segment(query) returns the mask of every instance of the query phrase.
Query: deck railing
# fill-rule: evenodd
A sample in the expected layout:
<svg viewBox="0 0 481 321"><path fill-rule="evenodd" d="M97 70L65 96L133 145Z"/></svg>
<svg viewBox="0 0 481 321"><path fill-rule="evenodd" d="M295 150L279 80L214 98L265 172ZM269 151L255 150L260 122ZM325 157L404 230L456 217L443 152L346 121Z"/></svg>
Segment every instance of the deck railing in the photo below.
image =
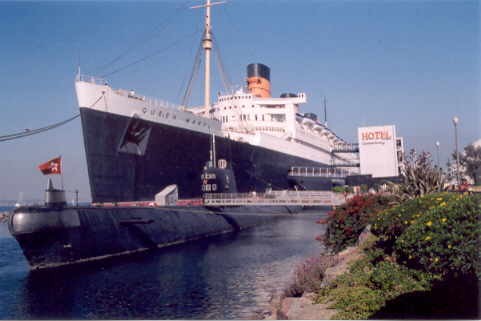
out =
<svg viewBox="0 0 481 321"><path fill-rule="evenodd" d="M165 107L173 109L183 110L187 109L183 106L166 101L154 98L149 97L144 95L136 94L133 90L115 89L114 92L119 95L125 97L139 100L148 102L157 106ZM76 82L85 82L100 85L104 85L108 86L108 83L105 79L92 76L84 75L79 74L76 78Z"/></svg>
<svg viewBox="0 0 481 321"><path fill-rule="evenodd" d="M278 192L256 193L208 193L204 194L204 205L212 206L243 205L291 205L314 206L337 206L341 204L347 199L343 194L323 191L280 191Z"/></svg>
<svg viewBox="0 0 481 321"><path fill-rule="evenodd" d="M351 169L341 168L315 167L292 167L287 176L293 176L316 177L338 177L343 178L349 175L356 174L358 172Z"/></svg>

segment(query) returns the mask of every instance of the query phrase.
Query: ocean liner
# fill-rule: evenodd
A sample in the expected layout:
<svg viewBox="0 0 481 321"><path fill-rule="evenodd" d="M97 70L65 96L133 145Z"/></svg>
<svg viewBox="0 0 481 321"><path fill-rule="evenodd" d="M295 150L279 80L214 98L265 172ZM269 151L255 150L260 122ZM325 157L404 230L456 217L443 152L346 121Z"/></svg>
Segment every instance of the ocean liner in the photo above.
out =
<svg viewBox="0 0 481 321"><path fill-rule="evenodd" d="M296 187L288 184L288 173L292 167L326 167L340 165L355 166L359 158L353 153L333 154L334 149L347 144L325 125L320 123L315 114L301 112L307 98L305 93L287 93L277 97L271 97L270 86L270 69L263 64L254 63L247 66L247 86L219 94L216 102L210 103L209 93L210 53L212 47L210 33L210 1L206 1L206 26L202 41L205 52L206 72L205 106L190 108L143 96L132 90L115 89L104 79L78 74L75 84L81 116L91 192L93 203L126 202L151 200L168 185L175 184L179 187L179 199L201 198L202 194L199 182L203 166L210 150L209 146L214 136L218 158L227 160L232 166L236 179L238 192L263 192L267 189L283 190ZM207 193L212 186L206 185L204 189Z"/></svg>

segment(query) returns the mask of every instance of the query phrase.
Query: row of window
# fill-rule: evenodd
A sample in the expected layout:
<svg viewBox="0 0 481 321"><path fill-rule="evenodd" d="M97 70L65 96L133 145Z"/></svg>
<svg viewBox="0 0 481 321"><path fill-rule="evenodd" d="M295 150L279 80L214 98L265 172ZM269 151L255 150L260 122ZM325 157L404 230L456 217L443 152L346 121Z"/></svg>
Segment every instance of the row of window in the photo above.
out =
<svg viewBox="0 0 481 321"><path fill-rule="evenodd" d="M254 115L254 120L256 121L260 120L264 122L266 117L268 122L269 121L285 122L285 117L273 117L271 114L269 120L269 114L268 117L267 117L263 114L259 116L262 116L260 117L259 118L257 114ZM238 116L237 120L251 121L250 120L250 114L243 114L241 115L237 115ZM221 121L224 122L229 122L229 116L221 116ZM236 121L236 115L232 115L231 114L232 121Z"/></svg>
<svg viewBox="0 0 481 321"><path fill-rule="evenodd" d="M224 106L224 110L228 109L227 108L227 106ZM245 105L242 105L242 108L245 108ZM252 105L250 106L253 108L256 106ZM229 109L232 109L232 106L229 106ZM235 106L234 104L234 108L237 108L236 104Z"/></svg>
<svg viewBox="0 0 481 321"><path fill-rule="evenodd" d="M285 132L285 130L284 128L274 127L264 127L256 126L255 129L257 131L266 131L281 132ZM233 127L229 127L228 130L233 131L238 131L242 132L242 128Z"/></svg>
<svg viewBox="0 0 481 321"><path fill-rule="evenodd" d="M252 95L248 95L246 96L233 96L226 98L222 98L218 101L225 101L237 99L252 99Z"/></svg>

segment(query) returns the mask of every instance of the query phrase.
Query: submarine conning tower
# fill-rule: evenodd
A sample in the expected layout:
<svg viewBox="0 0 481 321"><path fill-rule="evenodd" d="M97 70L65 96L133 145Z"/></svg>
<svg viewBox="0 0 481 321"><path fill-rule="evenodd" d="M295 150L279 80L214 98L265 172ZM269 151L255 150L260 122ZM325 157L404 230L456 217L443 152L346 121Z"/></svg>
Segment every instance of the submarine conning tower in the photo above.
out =
<svg viewBox="0 0 481 321"><path fill-rule="evenodd" d="M247 66L247 92L252 94L257 97L264 98L271 98L270 81L270 68L262 64L258 63L252 63Z"/></svg>
<svg viewBox="0 0 481 321"><path fill-rule="evenodd" d="M51 179L48 179L47 186L47 188L45 192L45 206L61 207L66 205L67 204L65 191L63 190L54 189Z"/></svg>

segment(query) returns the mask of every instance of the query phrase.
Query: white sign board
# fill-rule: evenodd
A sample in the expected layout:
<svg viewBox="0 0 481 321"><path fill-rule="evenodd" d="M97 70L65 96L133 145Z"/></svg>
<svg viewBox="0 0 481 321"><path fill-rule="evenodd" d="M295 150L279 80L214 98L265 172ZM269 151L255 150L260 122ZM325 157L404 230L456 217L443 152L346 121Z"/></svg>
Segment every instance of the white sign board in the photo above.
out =
<svg viewBox="0 0 481 321"><path fill-rule="evenodd" d="M398 176L398 167L396 147L396 134L394 125L385 126L363 127L358 128L360 167L361 175L372 174L372 177L383 177Z"/></svg>

